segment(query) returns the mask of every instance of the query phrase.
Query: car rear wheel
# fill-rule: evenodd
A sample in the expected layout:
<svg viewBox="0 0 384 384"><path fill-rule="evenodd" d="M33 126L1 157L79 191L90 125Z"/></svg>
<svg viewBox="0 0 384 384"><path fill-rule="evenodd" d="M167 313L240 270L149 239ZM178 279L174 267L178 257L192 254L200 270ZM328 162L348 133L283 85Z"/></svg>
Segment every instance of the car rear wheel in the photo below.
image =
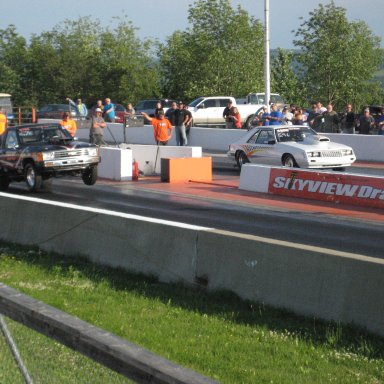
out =
<svg viewBox="0 0 384 384"><path fill-rule="evenodd" d="M86 169L82 174L82 179L85 185L93 185L96 183L98 174L96 165L95 167L91 167Z"/></svg>
<svg viewBox="0 0 384 384"><path fill-rule="evenodd" d="M298 166L296 162L296 161L293 156L289 154L290 155L285 155L283 159L283 166L288 167L293 167L297 168Z"/></svg>
<svg viewBox="0 0 384 384"><path fill-rule="evenodd" d="M0 176L0 191L7 191L9 186L10 181L8 176Z"/></svg>
<svg viewBox="0 0 384 384"><path fill-rule="evenodd" d="M40 189L42 185L42 176L38 174L35 167L32 163L28 163L25 168L25 178L28 190L31 191L36 191Z"/></svg>
<svg viewBox="0 0 384 384"><path fill-rule="evenodd" d="M241 169L243 164L249 163L249 160L247 156L243 151L240 151L236 153L236 161L239 168Z"/></svg>

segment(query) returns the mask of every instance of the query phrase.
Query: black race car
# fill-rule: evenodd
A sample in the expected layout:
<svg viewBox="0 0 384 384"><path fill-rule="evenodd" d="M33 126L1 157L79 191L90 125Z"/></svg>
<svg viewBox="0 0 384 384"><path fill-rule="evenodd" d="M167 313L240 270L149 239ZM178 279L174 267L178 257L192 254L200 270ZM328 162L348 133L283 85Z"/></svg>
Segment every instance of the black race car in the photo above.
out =
<svg viewBox="0 0 384 384"><path fill-rule="evenodd" d="M84 183L88 185L94 185L97 179L97 167L100 161L99 148L95 145L74 140L70 134L57 123L43 123L22 125L8 128L2 136L0 151L0 190L4 191L8 189L9 183L15 181L26 181L28 190L35 191L43 187L47 180L60 175L80 175Z"/></svg>

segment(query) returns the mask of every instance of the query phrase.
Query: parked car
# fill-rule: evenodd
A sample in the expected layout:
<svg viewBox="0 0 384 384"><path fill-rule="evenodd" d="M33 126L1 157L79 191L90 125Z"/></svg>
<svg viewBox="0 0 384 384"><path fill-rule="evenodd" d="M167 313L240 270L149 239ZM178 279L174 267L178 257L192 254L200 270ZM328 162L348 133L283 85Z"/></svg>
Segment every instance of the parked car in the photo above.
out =
<svg viewBox="0 0 384 384"><path fill-rule="evenodd" d="M229 145L229 149L227 155L235 160L240 169L244 163L252 162L253 163L280 166L308 168L325 168L339 170L350 165L355 162L356 157L352 148L346 145L330 142L329 138L319 134L315 131L307 126L262 126L251 129L240 139L234 143Z"/></svg>
<svg viewBox="0 0 384 384"><path fill-rule="evenodd" d="M115 106L115 122L118 123L124 123L124 115L126 111L126 108L121 104L114 104Z"/></svg>
<svg viewBox="0 0 384 384"><path fill-rule="evenodd" d="M38 110L36 115L37 119L61 119L62 117L63 112L70 112L70 114L72 118L76 117L76 111L68 104L48 104L38 109Z"/></svg>
<svg viewBox="0 0 384 384"><path fill-rule="evenodd" d="M7 190L10 182L26 181L28 190L35 191L43 187L45 182L53 177L61 175L77 175L82 177L83 182L87 185L94 185L97 179L97 167L100 161L99 149L96 145L75 141L67 130L63 129L59 123L44 123L40 124L31 124L9 127L3 136L0 149L0 190Z"/></svg>
<svg viewBox="0 0 384 384"><path fill-rule="evenodd" d="M156 103L160 101L163 107L165 113L171 106L172 102L176 102L176 100L170 99L146 99L144 100L140 100L134 107L136 114L141 114L139 113L144 112L148 114L149 116L154 117L154 112L156 107Z"/></svg>

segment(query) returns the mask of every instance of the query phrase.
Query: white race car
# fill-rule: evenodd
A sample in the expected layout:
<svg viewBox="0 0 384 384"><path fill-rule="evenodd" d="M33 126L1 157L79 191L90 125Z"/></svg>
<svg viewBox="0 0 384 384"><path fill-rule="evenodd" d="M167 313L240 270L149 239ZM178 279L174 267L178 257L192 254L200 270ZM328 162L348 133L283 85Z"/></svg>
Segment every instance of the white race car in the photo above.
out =
<svg viewBox="0 0 384 384"><path fill-rule="evenodd" d="M246 135L234 143L229 145L228 156L235 159L240 168L245 163L250 162L260 164L306 168L313 168L341 170L345 167L349 166L356 161L356 157L352 148L346 145L330 142L329 138L319 134L315 131L307 126L294 126L281 125L277 126L264 126L256 127L248 131Z"/></svg>

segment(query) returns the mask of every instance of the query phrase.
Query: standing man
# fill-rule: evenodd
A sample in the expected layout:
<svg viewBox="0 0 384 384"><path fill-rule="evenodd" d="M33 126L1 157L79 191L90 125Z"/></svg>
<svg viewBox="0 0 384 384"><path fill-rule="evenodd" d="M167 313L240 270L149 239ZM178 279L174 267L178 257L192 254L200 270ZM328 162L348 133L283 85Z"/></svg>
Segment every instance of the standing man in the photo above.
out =
<svg viewBox="0 0 384 384"><path fill-rule="evenodd" d="M80 119L84 119L87 117L88 111L86 106L79 97L79 99L77 99L76 103L72 100L69 98L66 99L74 109L75 110L77 115Z"/></svg>
<svg viewBox="0 0 384 384"><path fill-rule="evenodd" d="M342 132L345 134L354 134L355 130L356 116L354 112L351 104L347 104L344 112L341 119L342 128Z"/></svg>
<svg viewBox="0 0 384 384"><path fill-rule="evenodd" d="M95 113L95 114L92 118L91 122L90 137L90 143L95 144L99 146L102 145L106 145L106 143L103 138L103 130L105 129L106 125L106 124L102 116L102 111L100 108L96 108Z"/></svg>
<svg viewBox="0 0 384 384"><path fill-rule="evenodd" d="M371 129L373 126L375 122L374 118L370 115L370 111L367 107L364 111L363 115L360 116L357 122L359 133L367 135L370 134Z"/></svg>
<svg viewBox="0 0 384 384"><path fill-rule="evenodd" d="M339 127L339 118L337 112L333 110L333 105L329 104L327 107L327 111L323 113L324 123L324 132L333 133L338 133L340 132Z"/></svg>
<svg viewBox="0 0 384 384"><path fill-rule="evenodd" d="M185 124L186 129L186 133L187 139L188 139L190 132L190 128L191 130L193 119L192 114L188 109L188 105L185 104L184 107L186 119L184 124Z"/></svg>
<svg viewBox="0 0 384 384"><path fill-rule="evenodd" d="M178 108L174 110L174 111L171 116L171 122L173 126L174 124L176 131L176 142L178 146L186 146L187 144L186 128L185 124L187 120L187 118L184 107L184 103L180 100L178 103Z"/></svg>
<svg viewBox="0 0 384 384"><path fill-rule="evenodd" d="M172 102L171 105L171 107L167 109L165 113L165 117L169 120L171 120L171 117L173 113L177 108L177 104L176 102Z"/></svg>
<svg viewBox="0 0 384 384"><path fill-rule="evenodd" d="M69 112L64 112L62 115L62 119L59 123L60 125L70 133L72 137L76 137L75 136L77 130L77 126L75 121L69 118Z"/></svg>
<svg viewBox="0 0 384 384"><path fill-rule="evenodd" d="M159 111L157 117L151 117L144 112L140 112L152 125L154 129L154 137L157 145L167 145L170 138L172 134L172 125L169 120L165 118L164 111Z"/></svg>
<svg viewBox="0 0 384 384"><path fill-rule="evenodd" d="M105 100L105 104L103 109L105 121L108 122L114 123L115 121L115 107L113 103L112 104L110 98L106 98Z"/></svg>
<svg viewBox="0 0 384 384"><path fill-rule="evenodd" d="M0 135L2 135L5 131L7 127L7 117L5 113L4 113L2 108L0 106Z"/></svg>
<svg viewBox="0 0 384 384"><path fill-rule="evenodd" d="M271 106L270 121L270 125L280 125L283 123L283 119L284 117L281 111L279 111L276 104L272 104Z"/></svg>
<svg viewBox="0 0 384 384"><path fill-rule="evenodd" d="M223 113L223 117L225 120L227 129L232 129L233 127L233 121L231 117L232 105L232 101L228 101L227 105L224 110Z"/></svg>

